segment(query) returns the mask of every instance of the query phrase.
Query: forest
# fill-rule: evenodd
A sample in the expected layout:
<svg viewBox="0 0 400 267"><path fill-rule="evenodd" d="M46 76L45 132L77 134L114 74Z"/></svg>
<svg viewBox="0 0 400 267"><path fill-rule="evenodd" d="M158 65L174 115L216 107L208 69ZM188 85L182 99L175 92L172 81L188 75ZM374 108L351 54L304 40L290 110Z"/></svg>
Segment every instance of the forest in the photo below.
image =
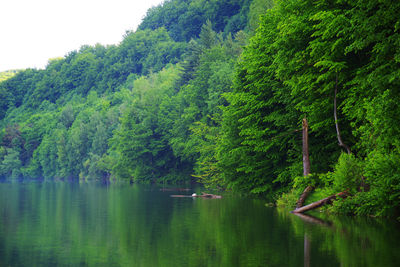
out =
<svg viewBox="0 0 400 267"><path fill-rule="evenodd" d="M85 46L60 58L50 59L45 69L29 69L0 73L0 176L4 178L65 179L108 179L127 180L133 183L157 183L161 184L200 183L208 188L260 197L282 206L294 207L304 189L310 186L314 189L307 202L312 202L333 194L346 191L348 198L335 200L328 211L347 214L400 217L400 1L390 0L167 0L161 5L151 8L136 31L127 31L120 44ZM309 127L310 174L303 176L302 135L302 122L306 117Z"/></svg>

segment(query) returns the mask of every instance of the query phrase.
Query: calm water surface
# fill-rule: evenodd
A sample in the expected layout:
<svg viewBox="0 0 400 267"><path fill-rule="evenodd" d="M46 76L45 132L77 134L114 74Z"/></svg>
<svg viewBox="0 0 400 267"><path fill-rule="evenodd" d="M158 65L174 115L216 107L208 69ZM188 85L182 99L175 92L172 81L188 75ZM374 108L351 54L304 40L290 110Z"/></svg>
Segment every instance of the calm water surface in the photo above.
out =
<svg viewBox="0 0 400 267"><path fill-rule="evenodd" d="M111 184L67 182L1 182L0 187L0 266L192 266L386 266L400 266L400 225L393 221L343 217L299 217L282 210L265 207L262 201L229 197L213 200L169 197L178 192L161 192L158 188L124 184Z"/></svg>

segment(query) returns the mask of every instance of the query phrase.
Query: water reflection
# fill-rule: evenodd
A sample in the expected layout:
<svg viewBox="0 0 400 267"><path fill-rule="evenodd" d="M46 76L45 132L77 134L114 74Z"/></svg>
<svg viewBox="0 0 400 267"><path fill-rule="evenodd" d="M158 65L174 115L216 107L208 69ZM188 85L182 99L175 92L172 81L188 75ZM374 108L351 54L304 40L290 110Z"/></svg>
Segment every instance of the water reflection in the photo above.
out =
<svg viewBox="0 0 400 267"><path fill-rule="evenodd" d="M311 255L310 257L311 251L310 245L311 246L310 238L309 238L307 233L305 233L304 236L304 267L310 267L310 261Z"/></svg>
<svg viewBox="0 0 400 267"><path fill-rule="evenodd" d="M391 220L354 217L348 217L335 215L319 214L315 213L316 216L300 214L292 214L288 217L286 212L282 212L282 216L289 218L297 234L304 233L304 266L317 266L313 260L313 256L319 253L329 253L335 255L340 266L400 266L400 257L396 252L400 247L400 242L398 242L400 235L399 223ZM311 248L315 243L318 247L315 253ZM302 228L300 231L298 227Z"/></svg>
<svg viewBox="0 0 400 267"><path fill-rule="evenodd" d="M400 237L398 223L355 218L340 218L319 215L315 217L296 216L286 211L265 207L262 201L229 197L214 199L171 198L171 190L161 191L157 188L115 183L44 182L0 183L0 266L206 266L302 266L396 266L400 263L398 254Z"/></svg>

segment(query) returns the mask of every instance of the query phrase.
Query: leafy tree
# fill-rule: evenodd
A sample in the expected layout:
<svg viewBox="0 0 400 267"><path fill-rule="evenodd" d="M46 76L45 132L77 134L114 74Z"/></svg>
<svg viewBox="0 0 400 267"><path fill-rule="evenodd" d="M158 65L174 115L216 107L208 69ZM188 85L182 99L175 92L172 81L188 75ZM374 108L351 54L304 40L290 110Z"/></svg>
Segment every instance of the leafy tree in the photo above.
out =
<svg viewBox="0 0 400 267"><path fill-rule="evenodd" d="M21 175L20 169L22 165L20 158L19 160L20 155L19 151L9 148L10 149L6 149L6 153L3 157L2 161L0 164L0 176L7 177L11 177L12 179L19 178Z"/></svg>
<svg viewBox="0 0 400 267"><path fill-rule="evenodd" d="M260 17L266 13L269 8L270 10L273 6L273 1L271 0L253 0L249 8L247 29L248 28L250 32L255 32L256 30L259 26Z"/></svg>
<svg viewBox="0 0 400 267"><path fill-rule="evenodd" d="M173 87L178 75L177 67L170 67L165 69L157 74L152 74L147 78L140 78L134 82L133 91L134 99L132 103L123 114L121 121L121 128L116 131L112 140L114 150L119 154L117 163L113 168L113 174L123 178L132 179L136 181L149 182L154 182L158 179L166 177L170 172L174 170L175 160L168 142L164 136L167 129L161 128L163 118L159 112L161 103L163 98L167 98L172 95L175 91Z"/></svg>
<svg viewBox="0 0 400 267"><path fill-rule="evenodd" d="M149 9L139 28L140 30L149 29L154 30L161 27L165 27L175 41L184 41L188 42L192 39L198 38L202 27L208 20L213 21L216 32L235 33L245 28L247 21L247 15L251 0L231 0L227 1L217 0L208 1L204 0L192 0L190 1L180 0L167 1L160 5Z"/></svg>

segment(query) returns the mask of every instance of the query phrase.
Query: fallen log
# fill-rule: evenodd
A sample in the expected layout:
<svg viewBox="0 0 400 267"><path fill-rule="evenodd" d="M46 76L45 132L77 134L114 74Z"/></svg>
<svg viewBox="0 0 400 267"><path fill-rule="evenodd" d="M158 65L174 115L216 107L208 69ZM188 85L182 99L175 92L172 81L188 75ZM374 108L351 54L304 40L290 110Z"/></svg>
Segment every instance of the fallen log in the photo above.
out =
<svg viewBox="0 0 400 267"><path fill-rule="evenodd" d="M330 202L338 197L345 198L349 195L348 194L347 192L341 192L336 194L335 194L323 199L312 203L308 205L304 206L300 208L297 208L291 212L294 213L302 213L311 210L315 209L329 203L332 203Z"/></svg>
<svg viewBox="0 0 400 267"><path fill-rule="evenodd" d="M223 197L219 195L210 194L202 192L202 195L193 194L192 196L195 197L209 198L213 198L214 200L214 198L219 199Z"/></svg>
<svg viewBox="0 0 400 267"><path fill-rule="evenodd" d="M191 195L171 195L171 197L173 197L178 198L176 197L182 198L187 197L191 197L195 198L196 197L212 199L219 199L223 197L219 195L218 195L203 193L201 194L203 195L198 195L195 193Z"/></svg>

